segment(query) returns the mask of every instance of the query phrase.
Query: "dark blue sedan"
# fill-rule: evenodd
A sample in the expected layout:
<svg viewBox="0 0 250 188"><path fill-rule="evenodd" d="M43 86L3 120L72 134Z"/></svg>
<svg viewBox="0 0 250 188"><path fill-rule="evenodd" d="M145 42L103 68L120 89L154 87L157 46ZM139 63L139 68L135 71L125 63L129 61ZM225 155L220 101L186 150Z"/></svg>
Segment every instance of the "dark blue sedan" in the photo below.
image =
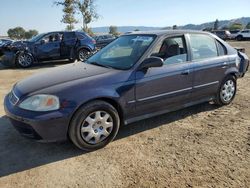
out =
<svg viewBox="0 0 250 188"><path fill-rule="evenodd" d="M244 76L249 66L249 60L246 55L236 50L214 35L206 32L186 31L174 31L137 32L121 36L83 63L79 62L71 65L67 65L52 69L49 71L32 76L15 84L11 92L6 96L4 104L6 113L12 123L22 135L42 141L57 141L69 138L78 148L86 150L94 150L105 146L114 139L121 125L126 124L193 105L213 100L218 105L227 105L231 103L235 96L237 88L237 79Z"/></svg>

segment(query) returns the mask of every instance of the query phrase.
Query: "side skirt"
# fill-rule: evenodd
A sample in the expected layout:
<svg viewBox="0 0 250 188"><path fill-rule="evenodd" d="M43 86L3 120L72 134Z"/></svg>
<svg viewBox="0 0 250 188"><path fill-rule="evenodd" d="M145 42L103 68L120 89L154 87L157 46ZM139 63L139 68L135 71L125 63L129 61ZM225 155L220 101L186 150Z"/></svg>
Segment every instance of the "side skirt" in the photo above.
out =
<svg viewBox="0 0 250 188"><path fill-rule="evenodd" d="M152 113L146 114L132 118L128 119L124 121L124 125L125 125L135 122L145 119L146 119L156 116L164 114L175 111L179 110L192 106L202 103L211 101L215 99L215 97L211 97L207 98L204 98L193 102L187 103L183 105L179 106L164 110Z"/></svg>

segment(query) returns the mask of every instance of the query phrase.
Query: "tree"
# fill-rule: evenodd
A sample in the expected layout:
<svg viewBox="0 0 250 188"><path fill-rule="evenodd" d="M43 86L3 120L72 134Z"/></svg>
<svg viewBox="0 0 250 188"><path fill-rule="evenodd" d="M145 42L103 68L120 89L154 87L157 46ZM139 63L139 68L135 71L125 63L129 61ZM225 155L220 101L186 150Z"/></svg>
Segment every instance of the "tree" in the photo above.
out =
<svg viewBox="0 0 250 188"><path fill-rule="evenodd" d="M119 35L117 26L110 26L109 29L109 33L115 36L118 36Z"/></svg>
<svg viewBox="0 0 250 188"><path fill-rule="evenodd" d="M13 39L20 39L18 40L25 38L25 32L24 28L20 27L14 27L16 28L9 29L7 32L9 37Z"/></svg>
<svg viewBox="0 0 250 188"><path fill-rule="evenodd" d="M28 39L32 38L34 36L38 35L38 31L36 30L28 30L30 31L26 31L25 34L25 38Z"/></svg>
<svg viewBox="0 0 250 188"><path fill-rule="evenodd" d="M219 22L217 18L216 21L214 23L214 28L212 29L217 30L218 30L219 26Z"/></svg>
<svg viewBox="0 0 250 188"><path fill-rule="evenodd" d="M70 30L70 31L74 29L74 24L78 22L77 21L74 16L75 14L75 0L65 0L61 1L57 1L54 3L58 6L62 6L64 7L63 10L64 14L62 20L60 21L64 23L67 24L66 29L66 30Z"/></svg>
<svg viewBox="0 0 250 188"><path fill-rule="evenodd" d="M82 18L82 28L84 31L88 31L89 30L88 25L89 24L94 21L98 19L99 17L99 15L97 13L95 4L95 0L75 0L75 4L78 12L81 14Z"/></svg>
<svg viewBox="0 0 250 188"><path fill-rule="evenodd" d="M177 25L173 25L172 29L175 30L177 29Z"/></svg>
<svg viewBox="0 0 250 188"><path fill-rule="evenodd" d="M229 30L241 30L245 27L240 23L234 23L229 26Z"/></svg>
<svg viewBox="0 0 250 188"><path fill-rule="evenodd" d="M94 31L93 33L92 28L85 28L85 30L84 31L89 34L89 35L93 37L94 35L95 37Z"/></svg>
<svg viewBox="0 0 250 188"><path fill-rule="evenodd" d="M250 29L250 22L246 25L246 29Z"/></svg>

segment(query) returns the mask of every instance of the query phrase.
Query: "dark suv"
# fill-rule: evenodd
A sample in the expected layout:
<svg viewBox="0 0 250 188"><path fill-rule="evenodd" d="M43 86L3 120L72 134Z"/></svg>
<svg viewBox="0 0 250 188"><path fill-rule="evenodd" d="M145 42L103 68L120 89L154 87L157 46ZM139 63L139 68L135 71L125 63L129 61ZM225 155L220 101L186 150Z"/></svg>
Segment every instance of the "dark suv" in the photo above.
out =
<svg viewBox="0 0 250 188"><path fill-rule="evenodd" d="M98 48L102 48L104 47L116 39L116 37L113 37L115 36L108 34L110 35L102 35L96 36L94 37L96 41L96 47Z"/></svg>
<svg viewBox="0 0 250 188"><path fill-rule="evenodd" d="M29 67L35 62L54 60L68 59L73 62L76 59L83 61L89 53L95 49L95 40L83 32L50 32L46 33L40 34L27 41L20 41L14 42L4 47L4 55L2 58L2 63L13 66L17 65L23 68Z"/></svg>
<svg viewBox="0 0 250 188"><path fill-rule="evenodd" d="M227 105L231 103L235 96L237 88L237 79L244 76L249 66L249 58L244 54L237 51L215 35L206 32L173 30L173 31L136 32L127 35L123 35L95 54L84 63L81 62L55 68L49 71L32 76L15 84L12 90L6 97L4 103L6 113L12 123L23 135L40 140L52 141L61 140L69 138L79 149L91 150L103 147L115 138L121 124L126 124L200 103L213 101L218 105Z"/></svg>

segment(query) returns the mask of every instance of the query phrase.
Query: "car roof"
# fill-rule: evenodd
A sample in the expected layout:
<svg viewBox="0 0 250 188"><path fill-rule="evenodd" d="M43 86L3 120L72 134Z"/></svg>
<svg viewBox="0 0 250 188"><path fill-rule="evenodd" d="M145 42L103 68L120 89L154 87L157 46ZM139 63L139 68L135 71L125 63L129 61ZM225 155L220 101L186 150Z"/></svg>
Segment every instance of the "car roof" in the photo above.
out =
<svg viewBox="0 0 250 188"><path fill-rule="evenodd" d="M123 35L133 35L137 34L146 35L155 35L160 36L165 35L180 34L196 33L197 34L209 34L209 32L194 30L153 30L151 31L135 31L131 33L125 34Z"/></svg>
<svg viewBox="0 0 250 188"><path fill-rule="evenodd" d="M51 31L49 32L44 33L42 34L47 34L60 33L85 33L82 31Z"/></svg>

